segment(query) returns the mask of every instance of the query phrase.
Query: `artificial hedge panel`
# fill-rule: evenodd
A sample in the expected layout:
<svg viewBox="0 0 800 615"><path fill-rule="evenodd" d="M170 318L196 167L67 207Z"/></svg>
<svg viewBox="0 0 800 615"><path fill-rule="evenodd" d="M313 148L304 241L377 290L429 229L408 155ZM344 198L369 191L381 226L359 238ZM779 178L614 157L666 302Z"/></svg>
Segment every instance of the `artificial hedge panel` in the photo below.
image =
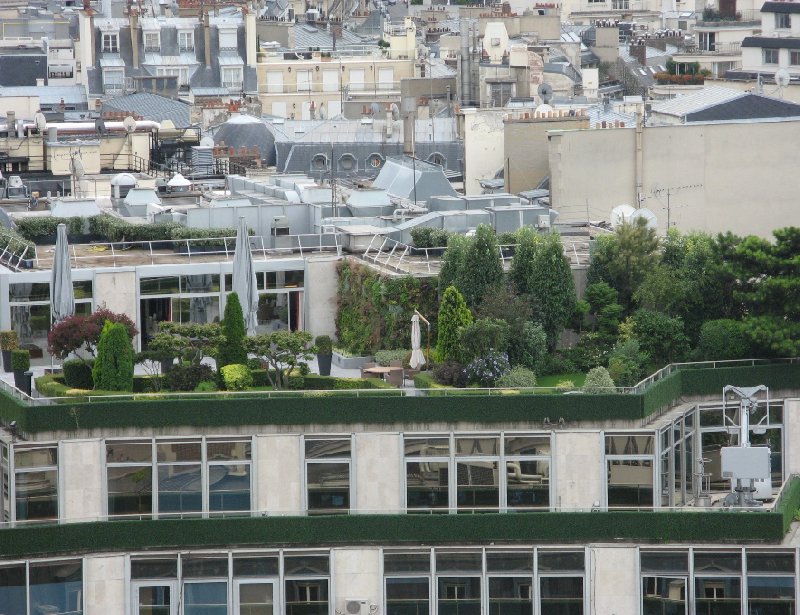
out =
<svg viewBox="0 0 800 615"><path fill-rule="evenodd" d="M766 364L750 366L725 367L713 369L685 369L681 370L682 382L682 390L684 395L718 395L721 400L723 386L727 385L746 386L755 386L763 384L774 390L800 389L800 363L785 364Z"/></svg>
<svg viewBox="0 0 800 615"><path fill-rule="evenodd" d="M800 478L795 476L791 478L789 484L784 488L783 497L776 511L782 515L783 527L784 533L788 532L791 524L799 511L800 507Z"/></svg>
<svg viewBox="0 0 800 615"><path fill-rule="evenodd" d="M677 371L650 385L641 396L643 401L643 415L646 416L659 409L669 405L682 394L682 371Z"/></svg>
<svg viewBox="0 0 800 615"><path fill-rule="evenodd" d="M271 547L300 545L414 544L561 543L579 543L617 540L664 543L685 542L722 542L727 543L762 542L773 543L781 541L784 535L781 515L767 513L612 512L608 513L537 513L462 515L374 515L238 518L190 520L122 521L66 524L9 529L0 532L0 557L7 558L36 555L80 552L125 551L160 548L177 548L251 546Z"/></svg>

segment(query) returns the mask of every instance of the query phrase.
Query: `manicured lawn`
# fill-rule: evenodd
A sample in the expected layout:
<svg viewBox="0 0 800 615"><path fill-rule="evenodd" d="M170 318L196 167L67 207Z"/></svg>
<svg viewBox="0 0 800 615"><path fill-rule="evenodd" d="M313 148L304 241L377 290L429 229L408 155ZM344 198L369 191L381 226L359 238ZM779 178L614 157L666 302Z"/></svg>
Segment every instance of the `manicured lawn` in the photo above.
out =
<svg viewBox="0 0 800 615"><path fill-rule="evenodd" d="M583 386L586 376L587 375L576 371L576 373L568 373L544 376L537 376L536 385L538 387L554 387L558 385L558 383L569 380L573 382L576 388Z"/></svg>

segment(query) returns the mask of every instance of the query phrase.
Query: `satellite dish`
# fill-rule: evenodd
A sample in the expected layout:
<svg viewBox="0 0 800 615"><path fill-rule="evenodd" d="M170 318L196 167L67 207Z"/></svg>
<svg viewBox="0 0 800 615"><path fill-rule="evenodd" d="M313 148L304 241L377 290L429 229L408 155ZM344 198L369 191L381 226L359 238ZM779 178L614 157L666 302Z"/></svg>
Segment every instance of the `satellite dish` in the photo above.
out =
<svg viewBox="0 0 800 615"><path fill-rule="evenodd" d="M380 112L381 107L380 106L377 102L373 102L371 105L371 112L372 116L377 116Z"/></svg>
<svg viewBox="0 0 800 615"><path fill-rule="evenodd" d="M631 219L632 214L636 211L635 208L628 204L622 204L613 208L611 212L611 224L613 228L617 228Z"/></svg>
<svg viewBox="0 0 800 615"><path fill-rule="evenodd" d="M645 220L647 228L657 229L657 217L650 209L646 208L641 208L636 210L630 215L629 220L632 223L641 218Z"/></svg>
<svg viewBox="0 0 800 615"><path fill-rule="evenodd" d="M47 120L44 114L40 110L34 116L34 123L37 130L40 134L44 133L46 129Z"/></svg>
<svg viewBox="0 0 800 615"><path fill-rule="evenodd" d="M200 141L200 146L205 147L212 147L214 146L214 142L213 138L207 135L207 136L202 137Z"/></svg>
<svg viewBox="0 0 800 615"><path fill-rule="evenodd" d="M320 104L319 111L319 117L322 121L327 119L327 112L325 107L324 104Z"/></svg>
<svg viewBox="0 0 800 615"><path fill-rule="evenodd" d="M398 107L396 103L392 103L391 108L392 119L396 121L400 119L400 112Z"/></svg>
<svg viewBox="0 0 800 615"><path fill-rule="evenodd" d="M553 96L553 89L551 85L547 83L543 83L539 85L537 92L542 99L544 103L547 105Z"/></svg>
<svg viewBox="0 0 800 615"><path fill-rule="evenodd" d="M79 179L83 177L85 173L84 167L81 161L77 157L73 156L70 161L70 170L71 174L75 179Z"/></svg>
<svg viewBox="0 0 800 615"><path fill-rule="evenodd" d="M131 116L127 116L123 121L123 125L127 133L131 133L135 131L137 123L135 119Z"/></svg>
<svg viewBox="0 0 800 615"><path fill-rule="evenodd" d="M791 76L788 70L782 68L775 72L774 78L776 85L781 89L782 89L788 86L790 82Z"/></svg>

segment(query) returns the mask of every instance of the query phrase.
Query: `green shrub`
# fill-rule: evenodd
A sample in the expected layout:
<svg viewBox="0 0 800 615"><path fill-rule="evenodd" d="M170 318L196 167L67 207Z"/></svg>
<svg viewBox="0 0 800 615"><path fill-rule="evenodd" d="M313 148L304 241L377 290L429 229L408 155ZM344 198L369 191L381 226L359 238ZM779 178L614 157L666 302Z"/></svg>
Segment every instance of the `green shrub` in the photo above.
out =
<svg viewBox="0 0 800 615"><path fill-rule="evenodd" d="M587 375L583 386L582 391L586 393L592 393L605 394L614 393L615 384L607 369L603 367L597 367L590 370Z"/></svg>
<svg viewBox="0 0 800 615"><path fill-rule="evenodd" d="M472 323L472 316L463 297L456 287L450 286L444 292L440 305L438 315L438 332L437 354L441 361L454 360L460 358L460 344L461 330Z"/></svg>
<svg viewBox="0 0 800 615"><path fill-rule="evenodd" d="M194 391L201 381L214 380L214 373L211 367L205 364L198 364L194 365L177 365L165 375L165 388L170 391Z"/></svg>
<svg viewBox="0 0 800 615"><path fill-rule="evenodd" d="M618 342L612 350L609 356L608 369L612 378L617 385L626 387L633 386L639 382L644 375L644 370L649 358L647 354L640 351L640 347L637 339L630 339L630 340Z"/></svg>
<svg viewBox="0 0 800 615"><path fill-rule="evenodd" d="M556 385L556 389L562 391L567 391L575 389L575 383L571 380L565 380L559 381Z"/></svg>
<svg viewBox="0 0 800 615"><path fill-rule="evenodd" d="M30 352L26 349L13 349L11 352L11 367L13 372L23 372L30 369Z"/></svg>
<svg viewBox="0 0 800 615"><path fill-rule="evenodd" d="M517 366L512 368L510 372L500 377L497 381L497 387L518 388L536 387L536 374L530 369L521 366Z"/></svg>
<svg viewBox="0 0 800 615"><path fill-rule="evenodd" d="M492 350L503 353L507 352L509 335L509 327L506 321L494 318L484 318L475 321L461 329L460 342L460 358L463 363L468 363L476 358L484 356Z"/></svg>
<svg viewBox="0 0 800 615"><path fill-rule="evenodd" d="M195 389L195 392L214 392L218 390L217 386L215 381L210 380L200 381Z"/></svg>
<svg viewBox="0 0 800 615"><path fill-rule="evenodd" d="M499 379L510 371L510 365L506 354L495 350L489 350L485 355L474 359L467 365L465 369L468 382L473 383L477 383L483 386L490 387L494 386Z"/></svg>
<svg viewBox="0 0 800 615"><path fill-rule="evenodd" d="M11 351L19 347L19 342L18 337L16 331L12 330L8 330L6 331L0 331L0 349L7 351Z"/></svg>
<svg viewBox="0 0 800 615"><path fill-rule="evenodd" d="M92 372L93 361L86 362L80 359L71 359L63 362L63 371L65 384L71 388L90 389L94 387Z"/></svg>
<svg viewBox="0 0 800 615"><path fill-rule="evenodd" d="M542 376L549 375L554 375L568 373L573 373L579 370L573 361L561 354L555 353L553 354L545 354L539 363L537 373Z"/></svg>
<svg viewBox="0 0 800 615"><path fill-rule="evenodd" d="M48 374L35 379L35 387L41 397L65 397L68 387L54 375Z"/></svg>
<svg viewBox="0 0 800 615"><path fill-rule="evenodd" d="M97 357L92 368L94 388L111 391L132 391L133 387L134 361L135 355L125 324L106 321L97 348Z"/></svg>
<svg viewBox="0 0 800 615"><path fill-rule="evenodd" d="M330 336L326 335L320 335L315 338L314 343L316 349L316 353L320 355L327 356L331 356L333 349L333 344Z"/></svg>
<svg viewBox="0 0 800 615"><path fill-rule="evenodd" d="M225 340L218 349L217 362L218 369L231 364L247 365L247 351L244 345L246 334L243 312L237 292L232 292L228 294L222 322L222 330Z"/></svg>
<svg viewBox="0 0 800 615"><path fill-rule="evenodd" d="M229 364L220 369L226 389L233 391L242 391L252 386L253 382L253 378L247 366L242 364Z"/></svg>
<svg viewBox="0 0 800 615"><path fill-rule="evenodd" d="M35 242L46 237L52 237L56 235L58 225L62 223L66 225L68 234L73 235L83 235L84 219L80 217L63 218L59 217L37 217L17 219L17 229L19 233L27 239Z"/></svg>
<svg viewBox="0 0 800 615"><path fill-rule="evenodd" d="M447 361L436 366L433 371L433 377L437 383L448 386L465 387L467 383L467 377L465 368L462 364L455 361Z"/></svg>
<svg viewBox="0 0 800 615"><path fill-rule="evenodd" d="M446 248L451 233L448 230L428 227L416 227L411 230L411 236L414 247L421 248Z"/></svg>
<svg viewBox="0 0 800 615"><path fill-rule="evenodd" d="M748 357L751 351L750 344L746 331L746 327L742 322L729 319L709 320L701 326L698 345L699 360L715 360L738 359Z"/></svg>
<svg viewBox="0 0 800 615"><path fill-rule="evenodd" d="M509 358L512 364L516 363L533 371L540 371L542 362L547 355L547 335L540 323L529 321L523 325L521 333L518 337L511 337L509 344Z"/></svg>
<svg viewBox="0 0 800 615"><path fill-rule="evenodd" d="M420 372L414 376L414 385L416 388L425 389L434 388L436 383L431 372L425 371L427 372Z"/></svg>
<svg viewBox="0 0 800 615"><path fill-rule="evenodd" d="M409 351L403 349L401 350L380 350L375 352L375 361L382 366L389 366L392 361L405 361L406 357L410 355Z"/></svg>

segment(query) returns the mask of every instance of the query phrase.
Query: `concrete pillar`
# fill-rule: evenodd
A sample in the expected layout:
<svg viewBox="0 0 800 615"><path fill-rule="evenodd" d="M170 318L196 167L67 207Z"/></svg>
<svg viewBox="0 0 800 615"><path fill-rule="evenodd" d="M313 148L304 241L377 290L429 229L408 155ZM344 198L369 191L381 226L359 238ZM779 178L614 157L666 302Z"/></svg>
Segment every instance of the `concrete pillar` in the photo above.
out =
<svg viewBox="0 0 800 615"><path fill-rule="evenodd" d="M350 548L332 549L331 556L333 569L335 593L332 597L334 608L337 613L347 613L345 601L353 599L367 601L369 606L382 604L381 553L378 547L366 548ZM374 612L371 607L368 612Z"/></svg>
<svg viewBox="0 0 800 615"><path fill-rule="evenodd" d="M340 258L333 256L317 256L306 259L304 301L305 307L304 328L314 335L328 335L335 338L336 327L335 320L337 305L337 292L338 282L337 265Z"/></svg>
<svg viewBox="0 0 800 615"><path fill-rule="evenodd" d="M603 465L604 452L602 434L598 431L572 431L566 432L558 431L553 433L553 463L555 475L553 479L555 488L553 507L568 512L578 510L589 511L597 501L602 506L605 501L605 489L606 477Z"/></svg>
<svg viewBox="0 0 800 615"><path fill-rule="evenodd" d="M800 473L800 453L787 443L800 443L800 398L786 399L784 403L783 417L785 434L784 440L787 444L783 453L785 457L786 471L787 476L791 474Z"/></svg>
<svg viewBox="0 0 800 615"><path fill-rule="evenodd" d="M590 592L592 599L593 613L608 615L623 615L640 612L638 585L639 587L637 553L636 547L629 546L603 545L590 547L589 567L593 571Z"/></svg>
<svg viewBox="0 0 800 615"><path fill-rule="evenodd" d="M394 513L400 509L403 503L402 482L403 464L402 439L398 433L361 433L355 435L355 483L358 487L355 493L354 510L367 513L381 512Z"/></svg>
<svg viewBox="0 0 800 615"><path fill-rule="evenodd" d="M254 506L258 510L276 514L297 514L304 509L302 465L301 437L297 435L260 435L255 437L256 459L257 464Z"/></svg>
<svg viewBox="0 0 800 615"><path fill-rule="evenodd" d="M88 615L106 615L112 613L125 613L127 609L125 559L125 555L105 555L103 556L85 556L84 561L84 585L86 593L84 599L84 607L83 614Z"/></svg>
<svg viewBox="0 0 800 615"><path fill-rule="evenodd" d="M141 329L138 319L138 303L137 299L138 287L135 270L131 268L120 268L112 271L95 273L94 284L94 297L102 300L96 304L97 308L104 306L115 313L124 313ZM139 348L139 334L133 341L135 348Z"/></svg>
<svg viewBox="0 0 800 615"><path fill-rule="evenodd" d="M104 458L102 440L94 439L92 440L71 440L62 442L59 452L59 469L63 508L60 516L66 521L75 522L96 521L104 516L103 490L103 468Z"/></svg>

